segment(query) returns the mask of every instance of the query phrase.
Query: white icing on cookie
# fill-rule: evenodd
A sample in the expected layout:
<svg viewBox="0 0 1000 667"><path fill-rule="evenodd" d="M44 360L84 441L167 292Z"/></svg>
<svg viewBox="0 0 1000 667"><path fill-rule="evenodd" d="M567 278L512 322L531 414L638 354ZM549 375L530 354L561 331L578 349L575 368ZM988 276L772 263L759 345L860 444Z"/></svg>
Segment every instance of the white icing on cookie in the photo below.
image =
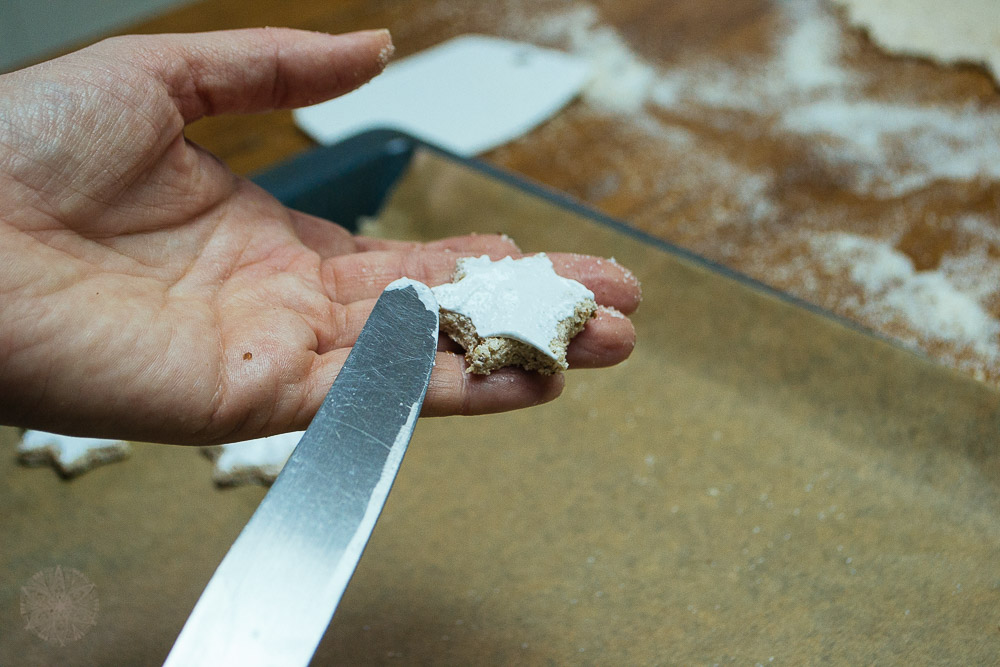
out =
<svg viewBox="0 0 1000 667"><path fill-rule="evenodd" d="M119 460L126 458L130 452L130 445L125 441L91 438L75 437L33 430L26 430L17 449L20 460L29 465L42 465L50 463L65 475L73 475L81 473L94 466Z"/></svg>
<svg viewBox="0 0 1000 667"><path fill-rule="evenodd" d="M504 337L514 339L536 348L551 358L557 359L557 352L552 349L552 342L558 335L558 324L573 315L577 305L584 300L594 300L594 294L579 282L556 275L551 260L543 253L517 260L507 257L493 263L487 255L476 258L463 258L458 261L457 273L464 274L458 281L433 288L432 291L442 309L460 314L470 319L479 337Z"/></svg>
<svg viewBox="0 0 1000 667"><path fill-rule="evenodd" d="M207 452L214 460L213 478L217 483L226 484L252 483L256 482L269 483L273 482L293 452L304 432L298 431L245 441L227 444L212 448Z"/></svg>

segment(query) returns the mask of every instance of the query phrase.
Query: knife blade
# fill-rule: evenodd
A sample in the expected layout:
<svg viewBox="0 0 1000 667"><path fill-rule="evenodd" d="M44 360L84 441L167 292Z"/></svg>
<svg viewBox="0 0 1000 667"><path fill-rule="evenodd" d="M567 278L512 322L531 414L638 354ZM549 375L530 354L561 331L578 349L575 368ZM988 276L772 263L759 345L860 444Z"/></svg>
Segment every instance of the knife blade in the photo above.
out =
<svg viewBox="0 0 1000 667"><path fill-rule="evenodd" d="M389 285L379 298L355 345L318 411L286 465L218 567L183 628L164 664L171 667L206 665L307 665L328 625L359 560L398 471L427 390L438 341L438 306L428 286L405 278Z"/></svg>

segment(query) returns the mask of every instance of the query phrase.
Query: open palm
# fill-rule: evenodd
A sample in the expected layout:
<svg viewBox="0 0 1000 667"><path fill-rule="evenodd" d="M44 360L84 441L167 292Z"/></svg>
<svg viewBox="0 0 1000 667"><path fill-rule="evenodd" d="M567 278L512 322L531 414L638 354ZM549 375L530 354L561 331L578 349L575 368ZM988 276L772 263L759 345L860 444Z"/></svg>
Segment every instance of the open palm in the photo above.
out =
<svg viewBox="0 0 1000 667"><path fill-rule="evenodd" d="M459 255L517 255L518 249L505 237L469 236L420 245L357 238L337 226L288 209L183 137L184 124L209 114L286 108L316 102L351 90L379 72L392 49L388 33L379 31L333 36L278 28L189 35L115 38L48 63L0 77L0 395L0 421L67 433L198 444L245 439L304 427L316 411L358 335L383 286L403 275L434 285L448 280ZM462 356L441 351L423 414L481 413L533 405L558 395L562 381L512 369L481 379L464 374ZM586 257L554 256L562 272L587 282L602 304L630 313L638 302L638 287L624 269ZM635 338L629 320L604 315L595 318L571 348L571 365L605 366L626 358Z"/></svg>

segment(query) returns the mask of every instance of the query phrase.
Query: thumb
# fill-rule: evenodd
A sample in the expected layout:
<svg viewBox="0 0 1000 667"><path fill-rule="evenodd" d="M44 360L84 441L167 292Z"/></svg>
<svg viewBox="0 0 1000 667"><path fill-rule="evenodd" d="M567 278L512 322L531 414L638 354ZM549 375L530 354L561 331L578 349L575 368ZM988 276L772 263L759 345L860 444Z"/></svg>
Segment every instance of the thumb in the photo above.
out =
<svg viewBox="0 0 1000 667"><path fill-rule="evenodd" d="M131 60L164 83L186 124L208 115L255 112L313 104L351 91L381 72L393 53L392 36L384 29L336 35L283 28L257 28L199 33L120 37L107 40L96 47L111 51L111 58Z"/></svg>

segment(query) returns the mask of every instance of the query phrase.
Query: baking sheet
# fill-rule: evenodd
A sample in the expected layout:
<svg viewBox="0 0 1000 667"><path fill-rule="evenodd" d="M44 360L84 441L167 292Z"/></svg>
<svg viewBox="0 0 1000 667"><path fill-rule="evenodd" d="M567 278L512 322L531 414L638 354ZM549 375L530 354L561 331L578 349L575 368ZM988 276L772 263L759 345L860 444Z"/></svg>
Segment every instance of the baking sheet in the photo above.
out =
<svg viewBox="0 0 1000 667"><path fill-rule="evenodd" d="M636 271L644 286L644 301L635 318L640 344L629 361L613 369L571 372L564 395L555 403L505 415L421 420L381 520L314 664L466 664L915 663L991 664L1000 656L1000 504L998 500L1000 396L984 386L872 336L556 203L426 149L416 153L373 229L388 236L429 238L472 231L509 233L526 250L567 250L612 256ZM262 495L261 489L216 490L210 485L210 465L189 448L140 445L131 459L65 484L49 471L17 468L7 431L0 471L3 582L0 586L0 664L154 664L162 660L218 561ZM19 587L38 570L55 565L77 568L94 582L102 604L96 626L83 638L60 648L24 632L18 608Z"/></svg>

